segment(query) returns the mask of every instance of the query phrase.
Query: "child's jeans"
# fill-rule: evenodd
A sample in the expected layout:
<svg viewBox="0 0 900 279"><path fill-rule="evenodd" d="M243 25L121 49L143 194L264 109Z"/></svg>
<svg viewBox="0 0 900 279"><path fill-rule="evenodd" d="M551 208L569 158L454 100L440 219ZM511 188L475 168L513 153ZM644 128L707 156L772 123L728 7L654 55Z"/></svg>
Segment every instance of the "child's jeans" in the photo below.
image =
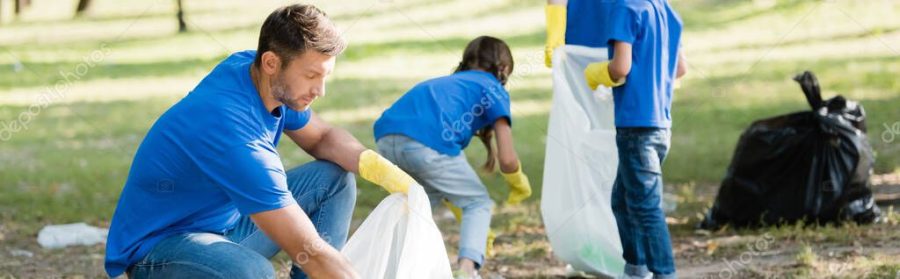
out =
<svg viewBox="0 0 900 279"><path fill-rule="evenodd" d="M618 172L612 194L611 204L616 220L623 249L623 256L626 261L625 274L632 278L645 278L651 271L655 278L675 278L675 268L669 233L661 205L663 184L661 167L670 146L670 130L662 128L618 128L616 138L619 157Z"/></svg>
<svg viewBox="0 0 900 279"><path fill-rule="evenodd" d="M397 135L389 135L377 140L379 153L409 174L422 185L428 196L433 210L446 198L453 204L462 209L459 249L459 257L470 259L479 267L483 264L492 211L494 204L477 174L469 164L464 154L453 156L444 155L408 137Z"/></svg>

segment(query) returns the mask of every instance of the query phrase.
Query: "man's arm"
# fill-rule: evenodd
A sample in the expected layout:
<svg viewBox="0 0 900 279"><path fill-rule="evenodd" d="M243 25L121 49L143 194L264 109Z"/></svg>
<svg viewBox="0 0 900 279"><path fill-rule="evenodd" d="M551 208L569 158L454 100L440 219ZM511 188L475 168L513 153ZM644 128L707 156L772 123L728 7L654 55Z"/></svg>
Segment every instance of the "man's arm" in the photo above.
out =
<svg viewBox="0 0 900 279"><path fill-rule="evenodd" d="M391 193L407 193L410 185L417 185L414 179L392 163L375 152L366 148L346 130L329 125L313 113L311 118L304 128L293 131L284 131L288 136L303 149L317 159L330 161L339 165L345 170L359 174L363 178L383 188Z"/></svg>
<svg viewBox="0 0 900 279"><path fill-rule="evenodd" d="M295 264L299 265L310 278L359 278L348 260L320 237L310 220L298 205L294 204L283 208L256 213L249 216L261 230L290 256Z"/></svg>
<svg viewBox="0 0 900 279"><path fill-rule="evenodd" d="M351 172L359 173L359 162L360 154L367 149L351 134L343 129L331 126L313 113L308 123L301 129L293 131L285 130L285 133L300 147L316 159L330 161L336 163L344 169Z"/></svg>

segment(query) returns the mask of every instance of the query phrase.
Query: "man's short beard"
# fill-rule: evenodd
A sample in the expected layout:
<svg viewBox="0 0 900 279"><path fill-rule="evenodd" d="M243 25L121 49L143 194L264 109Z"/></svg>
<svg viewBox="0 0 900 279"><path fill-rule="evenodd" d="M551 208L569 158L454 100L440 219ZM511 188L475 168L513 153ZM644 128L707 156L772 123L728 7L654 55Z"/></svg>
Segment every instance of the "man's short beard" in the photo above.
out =
<svg viewBox="0 0 900 279"><path fill-rule="evenodd" d="M283 72L278 74L276 78L272 80L271 85L272 91L272 97L277 101L282 103L286 105L293 110L301 111L306 108L296 107L301 104L292 103L292 100L287 99L287 95L290 89L285 82L285 77Z"/></svg>

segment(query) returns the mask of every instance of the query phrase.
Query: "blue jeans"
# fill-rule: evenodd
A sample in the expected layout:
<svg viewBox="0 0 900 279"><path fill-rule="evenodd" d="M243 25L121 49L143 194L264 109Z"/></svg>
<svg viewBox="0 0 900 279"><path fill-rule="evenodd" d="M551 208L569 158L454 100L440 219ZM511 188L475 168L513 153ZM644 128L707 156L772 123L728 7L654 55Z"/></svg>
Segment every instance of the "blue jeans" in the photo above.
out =
<svg viewBox="0 0 900 279"><path fill-rule="evenodd" d="M275 278L275 273L269 259L280 251L280 247L259 230L248 216L241 216L237 222L235 227L223 235L209 232L189 232L168 237L157 244L144 259L128 268L129 278ZM334 163L324 161L314 161L286 172L288 186L297 202L308 216L323 239L336 249L340 249L346 241L356 197L355 177ZM291 271L291 278L308 278L295 264Z"/></svg>
<svg viewBox="0 0 900 279"><path fill-rule="evenodd" d="M612 194L611 204L616 220L623 249L623 256L626 262L625 274L630 277L643 278L652 272L655 278L675 278L675 268L669 232L661 206L663 181L661 167L667 154L670 143L670 129L648 128L618 128L616 137L619 160L618 171Z"/></svg>
<svg viewBox="0 0 900 279"><path fill-rule="evenodd" d="M428 196L434 211L444 198L462 210L459 249L459 257L472 260L479 269L483 265L488 233L494 204L481 180L466 159L465 155L450 156L442 154L408 137L397 135L389 135L377 140L379 152L386 158L409 174L422 185Z"/></svg>

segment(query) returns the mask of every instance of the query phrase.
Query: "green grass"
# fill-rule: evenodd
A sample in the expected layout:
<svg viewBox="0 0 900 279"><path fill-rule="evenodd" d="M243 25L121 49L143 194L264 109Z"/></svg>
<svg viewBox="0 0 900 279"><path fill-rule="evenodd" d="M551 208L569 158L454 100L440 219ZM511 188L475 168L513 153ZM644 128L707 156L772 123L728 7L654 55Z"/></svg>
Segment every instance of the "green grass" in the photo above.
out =
<svg viewBox="0 0 900 279"><path fill-rule="evenodd" d="M36 97L61 80L59 71L71 72L103 44L110 54L67 88L63 97L34 115L27 127L0 145L0 222L18 222L28 234L45 224L83 221L103 225L110 219L137 146L156 118L195 85L215 64L231 51L254 48L259 25L275 4L223 4L209 0L188 2L189 33L176 35L170 0L153 3L132 0L126 4L114 1L96 1L97 9L85 18L70 19L67 5L47 6L39 12L35 8L15 23L4 13L0 37L0 121L7 124L26 112ZM896 172L900 166L900 141L886 142L880 139L887 126L900 121L900 54L900 18L877 16L900 12L900 5L888 3L873 5L851 1L777 1L774 7L759 6L747 1L674 0L686 23L685 45L691 71L676 94L672 148L663 172L668 183L693 186L685 191L707 191L723 177L739 134L755 119L808 109L798 86L789 78L806 68L818 74L827 98L838 93L861 102L867 109L870 141L878 154L876 173ZM542 67L543 22L541 0L494 1L483 5L470 1L420 1L387 2L367 1L317 2L338 21L350 43L328 85L329 95L314 106L318 112L340 120L336 124L347 129L368 146L374 146L371 125L377 114L360 117L344 117L366 108L379 112L419 80L450 73L467 41L484 33L507 39L516 54L518 80L510 88L515 103L535 102L544 106L535 113L514 109L516 146L536 193L531 202L540 200L547 115L551 94L549 71ZM356 217L364 217L386 193L362 180ZM294 166L312 159L286 140L279 148L286 166ZM505 199L506 187L497 173L482 176L496 201ZM474 166L484 161L484 149L475 141L466 153Z"/></svg>

